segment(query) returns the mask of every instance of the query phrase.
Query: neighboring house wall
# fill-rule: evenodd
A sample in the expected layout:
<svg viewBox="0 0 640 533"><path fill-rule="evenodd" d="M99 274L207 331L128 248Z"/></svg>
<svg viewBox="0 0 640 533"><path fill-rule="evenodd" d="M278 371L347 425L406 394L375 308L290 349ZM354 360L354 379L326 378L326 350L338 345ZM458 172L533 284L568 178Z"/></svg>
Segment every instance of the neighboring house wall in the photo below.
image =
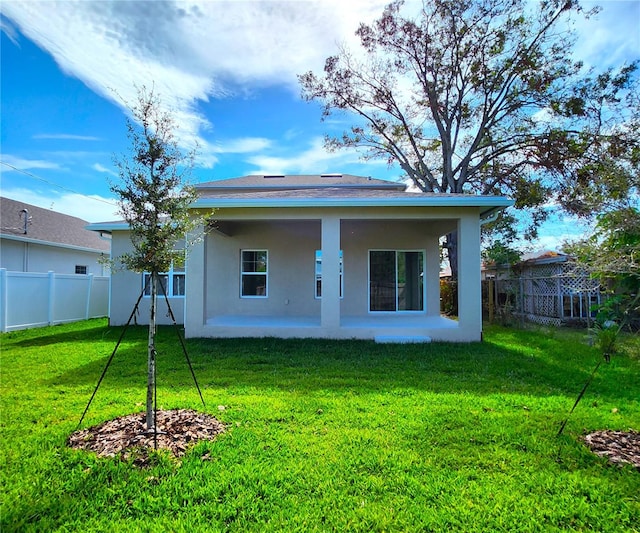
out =
<svg viewBox="0 0 640 533"><path fill-rule="evenodd" d="M110 240L100 233L86 230L87 222L79 218L0 196L0 268L5 268L9 271L22 272L37 272L46 273L50 271L65 274L78 274L108 275L108 269L100 263L101 257L109 258ZM81 272L77 272L76 267L81 267Z"/></svg>
<svg viewBox="0 0 640 533"><path fill-rule="evenodd" d="M2 275L0 286L0 328L4 331L59 323L107 315L109 310L109 285L108 268L100 259L108 259L110 250L110 238L103 238L101 233L89 231L86 227L88 223L81 219L0 196L0 271Z"/></svg>
<svg viewBox="0 0 640 533"><path fill-rule="evenodd" d="M4 268L10 271L25 272L44 272L53 271L64 274L76 274L76 266L86 266L86 274L101 276L108 275L108 270L100 260L101 256L108 260L108 253L100 253L67 248L57 245L50 245L33 242L19 241L7 238L0 238L0 268Z"/></svg>
<svg viewBox="0 0 640 533"><path fill-rule="evenodd" d="M25 263L27 263L25 256L26 243L0 238L0 268L4 268L10 271L16 271L21 272L25 271Z"/></svg>
<svg viewBox="0 0 640 533"><path fill-rule="evenodd" d="M121 268L116 261L122 254L132 251L129 231L118 231L113 233L112 244L112 257L116 263L111 275L112 290L111 288L110 324L115 326L126 324L143 289L143 275ZM185 297L169 297L169 303L178 324L184 324L184 313ZM159 290L158 301L158 306L156 315L158 324L172 324L164 297ZM137 324L147 324L149 319L150 297L143 297L140 302L135 320Z"/></svg>

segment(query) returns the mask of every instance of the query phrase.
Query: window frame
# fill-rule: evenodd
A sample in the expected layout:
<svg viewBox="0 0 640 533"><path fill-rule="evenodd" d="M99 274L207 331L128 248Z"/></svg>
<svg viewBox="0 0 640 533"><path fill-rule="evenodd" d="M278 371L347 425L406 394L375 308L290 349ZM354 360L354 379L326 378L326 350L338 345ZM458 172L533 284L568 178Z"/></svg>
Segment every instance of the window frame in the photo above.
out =
<svg viewBox="0 0 640 533"><path fill-rule="evenodd" d="M367 291L368 313L379 314L383 313L392 314L424 314L426 311L426 285L425 281L426 273L426 250L422 249L369 249L367 255L368 272L367 281ZM371 286L371 254L377 252L394 252L394 272L395 280L394 289L395 293L394 296L395 310L390 310L386 309L376 310L372 309ZM422 264L422 270L418 274L418 278L421 279L421 309L399 309L399 302L398 257L398 253L417 253L421 254Z"/></svg>
<svg viewBox="0 0 640 533"><path fill-rule="evenodd" d="M268 298L269 290L269 253L268 249L256 249L253 248L249 249L240 249L240 260L239 293L241 299L264 299ZM265 271L245 271L244 266L245 262L244 257L244 253L264 253L265 257L264 261L265 267ZM264 294L243 294L245 276L264 277L265 282L264 285Z"/></svg>
<svg viewBox="0 0 640 533"><path fill-rule="evenodd" d="M318 300L322 299L321 289L322 281L322 273L321 269L322 263L322 250L315 250L314 277L314 298ZM340 299L344 299L344 257L343 250L339 250L340 274L339 272L340 279ZM318 293L318 288L320 288L320 296Z"/></svg>
<svg viewBox="0 0 640 533"><path fill-rule="evenodd" d="M186 266L184 260L183 260L181 265L177 266L173 263L168 271L159 273L158 274L161 283L163 282L163 278L166 280L164 284L168 298L184 299L186 296ZM143 298L151 298L151 289L150 284L147 288L147 279L151 273L146 271L142 273L142 282ZM176 287L180 288L180 282L175 283L177 278L182 280L182 294L175 294ZM162 297L163 295L162 289L158 289L158 295Z"/></svg>

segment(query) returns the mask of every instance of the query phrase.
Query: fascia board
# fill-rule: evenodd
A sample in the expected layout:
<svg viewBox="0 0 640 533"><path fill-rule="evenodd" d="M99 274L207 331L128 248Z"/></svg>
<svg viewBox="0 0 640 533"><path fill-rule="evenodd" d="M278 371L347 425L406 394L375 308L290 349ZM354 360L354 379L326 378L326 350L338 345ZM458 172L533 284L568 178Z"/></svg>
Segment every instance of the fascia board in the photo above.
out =
<svg viewBox="0 0 640 533"><path fill-rule="evenodd" d="M192 203L191 207L196 209L213 208L293 208L316 207L471 207L486 208L481 211L483 215L514 205L513 201L504 197L474 196L468 198L431 196L427 198L283 198L274 199L254 198L249 199L237 198L201 198Z"/></svg>
<svg viewBox="0 0 640 533"><path fill-rule="evenodd" d="M444 207L479 208L481 218L485 218L495 212L514 205L514 201L504 197L486 196L450 197L452 196L437 196L406 198L274 198L201 198L192 203L190 207L194 209L239 208L324 208L375 207ZM109 233L113 231L124 231L129 230L129 225L125 222L118 222L93 223L86 226L89 230Z"/></svg>
<svg viewBox="0 0 640 533"><path fill-rule="evenodd" d="M84 228L91 231L109 233L120 230L123 231L129 230L129 224L123 221L121 222L115 222L93 223L89 224Z"/></svg>
<svg viewBox="0 0 640 533"><path fill-rule="evenodd" d="M0 238L10 240L46 246L48 246L78 251L96 253L103 254L110 252L107 250L97 249L62 243L46 241L42 240L26 238L23 237L5 234L1 234Z"/></svg>

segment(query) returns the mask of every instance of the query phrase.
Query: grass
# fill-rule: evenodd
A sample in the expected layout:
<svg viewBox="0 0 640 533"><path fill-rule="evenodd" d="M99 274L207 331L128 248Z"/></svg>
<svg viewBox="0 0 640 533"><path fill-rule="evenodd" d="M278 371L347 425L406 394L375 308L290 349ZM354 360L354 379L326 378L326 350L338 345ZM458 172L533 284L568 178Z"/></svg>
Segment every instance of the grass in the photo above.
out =
<svg viewBox="0 0 640 533"><path fill-rule="evenodd" d="M488 329L483 343L464 345L444 344L398 346L356 341L250 339L246 340L189 340L189 352L209 411L228 425L228 431L214 442L198 443L180 462L158 452L149 468L136 468L130 460L106 459L65 447L65 440L74 429L121 331L98 320L1 335L0 481L2 485L0 529L6 531L478 531L640 531L640 472L629 466L617 467L590 453L580 441L582 433L599 429L640 430L640 338L626 337L623 353L602 367L560 438L555 434L599 356L579 331ZM84 427L142 409L145 396L146 328L133 328L128 333L89 411ZM202 408L173 329L159 328L158 397L162 408Z"/></svg>

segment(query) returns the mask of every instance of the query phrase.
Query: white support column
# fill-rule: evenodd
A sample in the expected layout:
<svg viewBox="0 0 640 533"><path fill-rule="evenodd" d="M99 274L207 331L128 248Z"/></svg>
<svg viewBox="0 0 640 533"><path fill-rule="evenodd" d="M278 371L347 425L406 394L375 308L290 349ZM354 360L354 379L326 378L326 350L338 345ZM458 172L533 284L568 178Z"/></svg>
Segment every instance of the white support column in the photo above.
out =
<svg viewBox="0 0 640 533"><path fill-rule="evenodd" d="M426 314L429 316L440 316L440 259L439 238L436 236L428 236L426 242L425 286L426 292Z"/></svg>
<svg viewBox="0 0 640 533"><path fill-rule="evenodd" d="M48 271L48 325L54 325L55 295L55 271Z"/></svg>
<svg viewBox="0 0 640 533"><path fill-rule="evenodd" d="M340 325L340 260L339 256L340 248L340 218L335 216L327 216L322 218L321 240L322 252L322 263L321 267L322 285L321 312L321 324L323 328L338 328Z"/></svg>
<svg viewBox="0 0 640 533"><path fill-rule="evenodd" d="M482 331L481 282L480 228L478 214L470 213L462 216L458 223L458 308L460 332L461 336L460 340L469 341L480 340Z"/></svg>
<svg viewBox="0 0 640 533"><path fill-rule="evenodd" d="M187 243L193 240L196 241L191 245L186 244L185 279L185 300L184 319L185 333L186 337L193 337L198 336L201 332L206 319L205 316L206 271L205 262L205 239L207 238L204 232L204 228L201 226L194 230L193 234L187 236Z"/></svg>

